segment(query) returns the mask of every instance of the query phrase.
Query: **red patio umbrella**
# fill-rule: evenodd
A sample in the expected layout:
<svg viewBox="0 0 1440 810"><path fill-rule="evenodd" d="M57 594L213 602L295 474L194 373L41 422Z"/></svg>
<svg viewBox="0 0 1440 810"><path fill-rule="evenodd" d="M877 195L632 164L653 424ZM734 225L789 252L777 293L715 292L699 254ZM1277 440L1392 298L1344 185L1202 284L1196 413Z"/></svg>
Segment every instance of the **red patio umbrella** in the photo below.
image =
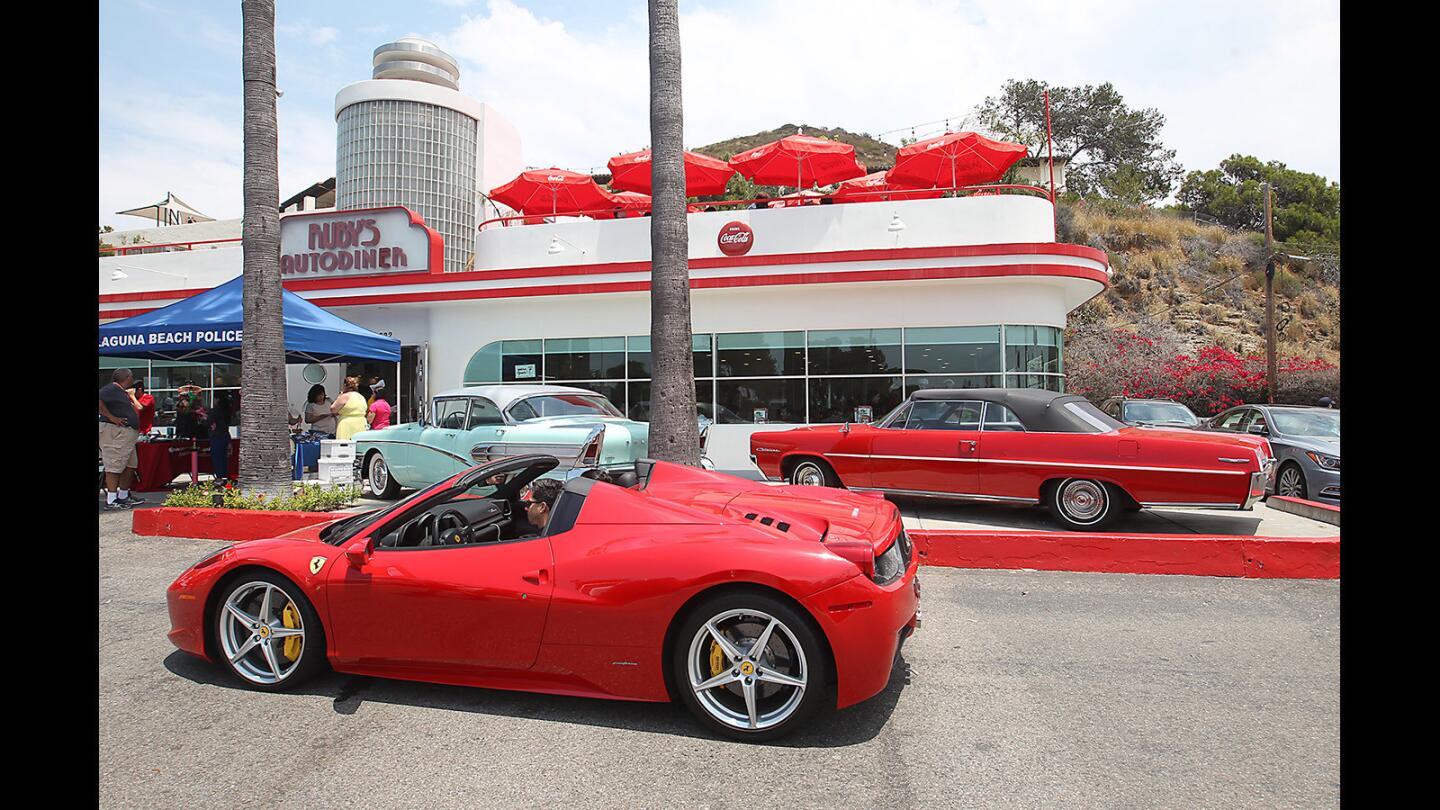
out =
<svg viewBox="0 0 1440 810"><path fill-rule="evenodd" d="M798 189L815 184L826 184L861 176L866 173L866 169L855 156L855 149L852 145L799 134L795 134L732 156L728 163L746 177L761 185L789 185L793 178Z"/></svg>
<svg viewBox="0 0 1440 810"><path fill-rule="evenodd" d="M993 140L973 132L949 133L902 147L898 150L895 165L888 173L888 181L894 185L924 188L943 186L953 187L991 182L1000 179L1012 164L1027 154L1028 150L1023 145Z"/></svg>
<svg viewBox="0 0 1440 810"><path fill-rule="evenodd" d="M525 214L554 215L614 208L614 204L606 191L596 184L591 176L557 168L525 170L517 178L491 190L489 197Z"/></svg>
<svg viewBox="0 0 1440 810"><path fill-rule="evenodd" d="M607 215L597 213L596 218L615 218L622 211L649 211L652 206L650 195L627 191L607 193L615 212Z"/></svg>
<svg viewBox="0 0 1440 810"><path fill-rule="evenodd" d="M683 153L687 196L699 196L723 194L735 170L725 161L689 151ZM651 159L651 149L610 158L607 164L612 173L611 186L616 189L652 194Z"/></svg>
<svg viewBox="0 0 1440 810"><path fill-rule="evenodd" d="M944 192L938 189L916 189L894 185L888 181L888 171L880 171L841 183L834 194L835 199L851 202L861 202L937 198Z"/></svg>

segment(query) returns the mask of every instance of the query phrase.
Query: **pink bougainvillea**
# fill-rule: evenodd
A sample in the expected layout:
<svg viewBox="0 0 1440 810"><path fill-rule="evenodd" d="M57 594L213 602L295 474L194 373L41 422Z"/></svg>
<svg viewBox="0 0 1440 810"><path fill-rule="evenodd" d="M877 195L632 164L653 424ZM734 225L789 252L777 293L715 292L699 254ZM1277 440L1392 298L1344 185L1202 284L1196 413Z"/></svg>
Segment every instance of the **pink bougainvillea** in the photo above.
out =
<svg viewBox="0 0 1440 810"><path fill-rule="evenodd" d="M1216 345L1207 347L1192 355L1170 351L1153 339L1135 333L1112 330L1101 339L1067 343L1067 390L1097 400L1113 396L1166 399L1183 402L1198 414L1209 415L1246 402L1264 402L1266 395L1266 363L1263 354L1240 356ZM1313 405L1321 395L1339 399L1339 367L1321 360L1290 357L1278 360L1277 402Z"/></svg>

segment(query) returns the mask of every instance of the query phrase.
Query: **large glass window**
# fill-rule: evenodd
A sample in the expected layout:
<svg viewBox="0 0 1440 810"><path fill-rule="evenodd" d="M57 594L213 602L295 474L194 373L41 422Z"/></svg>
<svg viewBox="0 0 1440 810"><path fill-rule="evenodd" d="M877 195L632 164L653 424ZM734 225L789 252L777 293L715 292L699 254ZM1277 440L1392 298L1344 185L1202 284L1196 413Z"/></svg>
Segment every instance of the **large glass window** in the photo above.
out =
<svg viewBox="0 0 1440 810"><path fill-rule="evenodd" d="M633 381L628 384L628 404L627 417L637 421L650 421L653 408L651 400L651 380ZM718 421L722 423L734 423L737 419L716 418L714 400L714 380L695 380L697 414L703 424ZM619 404L619 399L613 400Z"/></svg>
<svg viewBox="0 0 1440 810"><path fill-rule="evenodd" d="M809 332L809 375L826 375L898 374L902 372L901 356L901 329L831 330L813 330Z"/></svg>
<svg viewBox="0 0 1440 810"><path fill-rule="evenodd" d="M910 328L905 331L906 353L906 373L956 374L1001 372L1000 330L998 326L967 327Z"/></svg>
<svg viewBox="0 0 1440 810"><path fill-rule="evenodd" d="M805 374L805 333L801 331L784 332L760 332L721 334L717 336L717 377L785 376Z"/></svg>
<svg viewBox="0 0 1440 810"><path fill-rule="evenodd" d="M505 382L530 382L537 383L542 381L541 373L543 358L543 340L529 340L501 341L501 380Z"/></svg>
<svg viewBox="0 0 1440 810"><path fill-rule="evenodd" d="M1006 372L1061 373L1061 330L1055 327L1006 325L1005 330Z"/></svg>
<svg viewBox="0 0 1440 810"><path fill-rule="evenodd" d="M649 378L653 376L653 370L650 351L651 345L649 336L632 336L628 339L628 376L633 379L638 378ZM692 347L694 363L694 374L696 378L708 378L714 376L712 344L712 336L708 334L692 336Z"/></svg>
<svg viewBox="0 0 1440 810"><path fill-rule="evenodd" d="M789 379L752 379L736 380L720 379L716 381L716 399L721 423L725 423L732 419L737 423L780 422L805 422L805 379L793 378Z"/></svg>
<svg viewBox="0 0 1440 810"><path fill-rule="evenodd" d="M599 338L580 338L548 339L544 340L544 372L546 380L572 380L625 379L625 337L604 337Z"/></svg>
<svg viewBox="0 0 1440 810"><path fill-rule="evenodd" d="M1005 388L1004 375L994 374L992 375L906 375L905 380L905 394L908 396L918 390L939 389Z"/></svg>
<svg viewBox="0 0 1440 810"><path fill-rule="evenodd" d="M977 401L957 401L921 400L913 403L905 419L903 429L910 430L953 430L976 431L980 429L982 411L984 403Z"/></svg>
<svg viewBox="0 0 1440 810"><path fill-rule="evenodd" d="M903 387L899 376L885 377L812 377L809 381L809 422L814 423L831 423L853 421L862 421L856 411L862 406L870 407L870 420L877 420L896 407L903 400Z"/></svg>
<svg viewBox="0 0 1440 810"><path fill-rule="evenodd" d="M1060 330L1050 326L956 326L698 334L691 336L699 418L722 423L755 422L757 409L767 422L855 422L858 408L868 407L877 420L915 390L1024 387L1063 391ZM649 335L622 337L564 338L495 341L475 352L466 368L464 384L549 381L591 389L606 396L631 418L647 422L650 416L652 361Z"/></svg>

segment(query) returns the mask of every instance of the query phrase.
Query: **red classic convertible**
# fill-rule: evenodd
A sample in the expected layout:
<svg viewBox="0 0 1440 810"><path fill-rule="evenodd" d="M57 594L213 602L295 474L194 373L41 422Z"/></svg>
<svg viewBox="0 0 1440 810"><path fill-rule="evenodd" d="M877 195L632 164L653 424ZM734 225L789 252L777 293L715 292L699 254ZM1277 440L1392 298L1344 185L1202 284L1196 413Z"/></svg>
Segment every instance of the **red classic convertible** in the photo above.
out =
<svg viewBox="0 0 1440 810"><path fill-rule="evenodd" d="M919 390L878 423L813 426L751 435L751 459L769 479L909 496L1045 504L1069 530L1098 530L1113 520L1121 510L1160 506L1248 509L1263 495L1275 462L1268 443L1258 437L1230 436L1191 431L1127 427L1081 397L1031 389Z"/></svg>
<svg viewBox="0 0 1440 810"><path fill-rule="evenodd" d="M328 664L339 671L384 677L570 695L650 701L681 700L707 727L741 740L764 740L790 732L821 706L844 708L884 689L901 644L920 624L917 562L895 506L878 497L807 487L777 487L686 466L643 460L616 485L578 476L565 483L545 528L534 533L518 500L524 486L557 466L554 456L530 455L500 461L455 475L391 506L278 537L228 546L182 573L167 590L172 642L180 649L222 664L249 687L274 691L294 686Z"/></svg>

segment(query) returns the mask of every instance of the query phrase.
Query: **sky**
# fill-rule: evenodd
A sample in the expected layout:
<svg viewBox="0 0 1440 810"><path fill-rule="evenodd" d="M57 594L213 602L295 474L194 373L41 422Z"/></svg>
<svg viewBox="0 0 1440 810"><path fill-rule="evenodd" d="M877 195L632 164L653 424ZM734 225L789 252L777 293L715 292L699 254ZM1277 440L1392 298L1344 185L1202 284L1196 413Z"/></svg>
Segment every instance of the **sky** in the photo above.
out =
<svg viewBox="0 0 1440 810"><path fill-rule="evenodd" d="M1111 82L1132 108L1154 107L1167 117L1161 138L1186 171L1211 169L1231 153L1249 154L1339 181L1339 0L1213 0L1207 3L1104 0L680 0L685 144L693 147L794 122L870 133L890 142L963 128L976 105L1011 79L1038 79L1060 87ZM609 157L649 146L646 3L633 0L411 0L404 2L277 0L276 25L281 198L335 175L334 96L343 85L369 78L374 47L406 35L428 38L455 56L461 67L460 91L491 106L519 129L525 164L602 171ZM241 216L241 5L233 0L102 0L99 7L99 223L121 230L145 227L143 220L114 212L160 201L168 191L218 220Z"/></svg>

